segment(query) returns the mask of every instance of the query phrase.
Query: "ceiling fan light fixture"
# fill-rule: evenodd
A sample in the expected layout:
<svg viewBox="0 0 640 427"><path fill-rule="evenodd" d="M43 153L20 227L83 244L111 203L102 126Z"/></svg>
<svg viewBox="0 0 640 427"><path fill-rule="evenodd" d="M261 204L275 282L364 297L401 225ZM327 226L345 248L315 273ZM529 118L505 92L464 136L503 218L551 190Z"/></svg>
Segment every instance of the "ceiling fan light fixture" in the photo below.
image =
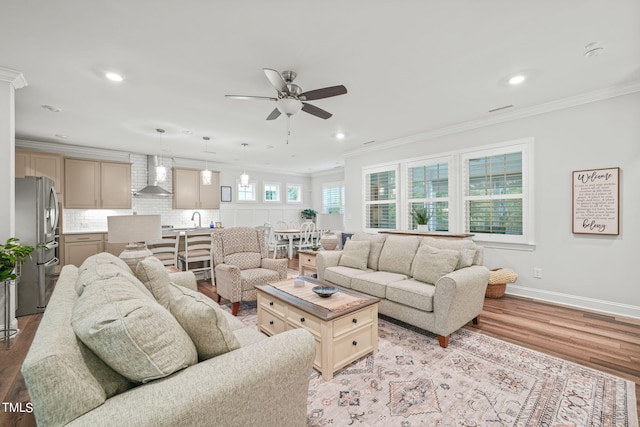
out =
<svg viewBox="0 0 640 427"><path fill-rule="evenodd" d="M297 99L290 97L282 98L277 100L276 105L277 109L282 113L288 116L291 116L297 113L302 109L303 105L301 101Z"/></svg>

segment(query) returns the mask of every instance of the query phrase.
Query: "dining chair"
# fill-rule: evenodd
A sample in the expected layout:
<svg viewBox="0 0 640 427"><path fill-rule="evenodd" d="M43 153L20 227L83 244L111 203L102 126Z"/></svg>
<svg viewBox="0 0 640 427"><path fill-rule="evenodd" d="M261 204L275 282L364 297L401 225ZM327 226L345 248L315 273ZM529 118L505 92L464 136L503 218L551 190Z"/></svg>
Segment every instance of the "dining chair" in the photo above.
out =
<svg viewBox="0 0 640 427"><path fill-rule="evenodd" d="M306 222L301 225L301 232L300 237L297 242L295 246L296 250L310 249L312 247L316 245L316 239L315 241L317 235L316 224L312 222Z"/></svg>
<svg viewBox="0 0 640 427"><path fill-rule="evenodd" d="M301 226L300 222L296 220L291 220L293 221L289 221L288 226L288 228L293 229L299 229Z"/></svg>
<svg viewBox="0 0 640 427"><path fill-rule="evenodd" d="M273 229L269 223L265 223L265 236L267 244L267 257L269 252L269 251L273 251L273 258L276 259L276 255L283 250L287 251L289 243L287 239L278 238L278 236L274 233Z"/></svg>
<svg viewBox="0 0 640 427"><path fill-rule="evenodd" d="M162 239L149 241L147 243L147 248L151 251L152 255L160 260L164 266L169 266L178 267L178 252L180 236L179 234L172 234L170 235L164 235Z"/></svg>
<svg viewBox="0 0 640 427"><path fill-rule="evenodd" d="M185 231L185 250L178 253L178 259L180 262L180 269L183 270L195 272L203 271L205 281L207 278L207 272L213 283L214 278L213 269L213 265L211 261L211 234L194 231ZM190 264L198 262L205 265L194 268L190 268Z"/></svg>
<svg viewBox="0 0 640 427"><path fill-rule="evenodd" d="M288 229L289 227L289 225L284 221L277 221L275 225L275 229L277 230Z"/></svg>

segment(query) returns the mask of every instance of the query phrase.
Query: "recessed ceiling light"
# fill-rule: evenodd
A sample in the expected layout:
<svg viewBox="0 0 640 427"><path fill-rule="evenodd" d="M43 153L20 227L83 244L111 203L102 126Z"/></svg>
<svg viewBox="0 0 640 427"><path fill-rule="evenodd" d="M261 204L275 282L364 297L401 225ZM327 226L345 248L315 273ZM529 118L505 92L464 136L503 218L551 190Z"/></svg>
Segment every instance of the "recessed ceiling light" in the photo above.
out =
<svg viewBox="0 0 640 427"><path fill-rule="evenodd" d="M186 135L193 135L194 133L193 131L189 130L182 130L182 133Z"/></svg>
<svg viewBox="0 0 640 427"><path fill-rule="evenodd" d="M114 72L107 72L106 74L105 72L105 77L110 80L116 82L121 82L125 79L119 74Z"/></svg>
<svg viewBox="0 0 640 427"><path fill-rule="evenodd" d="M62 110L58 107L57 107L50 105L42 105L41 107L47 110L52 112L56 112L56 113L61 111Z"/></svg>
<svg viewBox="0 0 640 427"><path fill-rule="evenodd" d="M525 80L525 76L521 75L517 75L512 77L508 80L509 84L513 85L517 85L523 83Z"/></svg>
<svg viewBox="0 0 640 427"><path fill-rule="evenodd" d="M335 135L336 139L340 140L344 139L346 135L344 133L340 132L339 133L335 133L337 134Z"/></svg>

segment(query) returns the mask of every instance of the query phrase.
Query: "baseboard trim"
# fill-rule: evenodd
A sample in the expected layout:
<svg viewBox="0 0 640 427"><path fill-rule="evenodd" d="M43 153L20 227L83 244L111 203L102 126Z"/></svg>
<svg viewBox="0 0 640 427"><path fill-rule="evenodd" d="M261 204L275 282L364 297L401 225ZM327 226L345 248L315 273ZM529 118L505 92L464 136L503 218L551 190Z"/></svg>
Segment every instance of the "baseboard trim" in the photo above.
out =
<svg viewBox="0 0 640 427"><path fill-rule="evenodd" d="M640 319L640 307L631 305L602 300L579 296L544 290L535 289L518 285L508 285L506 294L525 297L569 306L584 309L616 315Z"/></svg>

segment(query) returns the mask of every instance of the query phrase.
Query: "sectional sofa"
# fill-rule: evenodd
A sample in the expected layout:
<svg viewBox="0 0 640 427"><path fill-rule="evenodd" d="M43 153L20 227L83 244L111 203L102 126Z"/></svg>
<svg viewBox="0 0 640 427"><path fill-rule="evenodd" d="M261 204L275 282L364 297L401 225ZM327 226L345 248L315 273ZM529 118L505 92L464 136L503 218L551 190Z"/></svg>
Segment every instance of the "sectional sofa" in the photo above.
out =
<svg viewBox="0 0 640 427"><path fill-rule="evenodd" d="M64 267L22 367L37 423L41 426L150 426L205 425L242 426L263 425L300 426L305 424L309 380L315 353L314 338L302 328L268 338L254 329L249 329L207 297L198 292L195 278L191 272L168 274L160 261L152 257L138 264L135 275L124 262L110 254L102 253L87 259L80 268L70 265Z"/></svg>
<svg viewBox="0 0 640 427"><path fill-rule="evenodd" d="M380 298L379 313L431 332L437 335L440 346L447 348L450 334L470 321L476 322L482 310L490 272L483 264L483 249L471 240L399 235L356 233L346 243L342 251L320 251L316 258L319 281L349 288Z"/></svg>

